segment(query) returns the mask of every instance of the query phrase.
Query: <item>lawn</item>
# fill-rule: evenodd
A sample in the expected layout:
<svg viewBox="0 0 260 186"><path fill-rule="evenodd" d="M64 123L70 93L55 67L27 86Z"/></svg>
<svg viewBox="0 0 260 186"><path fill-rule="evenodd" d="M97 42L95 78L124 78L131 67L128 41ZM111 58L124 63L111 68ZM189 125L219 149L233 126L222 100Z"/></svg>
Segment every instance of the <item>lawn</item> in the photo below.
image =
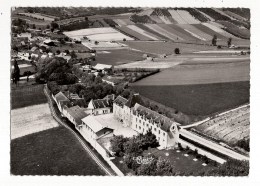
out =
<svg viewBox="0 0 260 186"><path fill-rule="evenodd" d="M201 165L206 162L205 161L201 159L197 159L195 155L189 154L186 156L184 155L188 153L187 152L185 149L181 150L174 149L166 150L151 149L150 153L154 155L157 157L161 157L170 161L171 164L174 168L175 172L184 173L186 174L184 175L198 175L196 174L200 171L205 171L211 169L215 169L215 167L214 166L209 164L205 166ZM143 152L148 155L149 151L150 150ZM197 160L198 161L194 161L195 157Z"/></svg>
<svg viewBox="0 0 260 186"><path fill-rule="evenodd" d="M47 99L43 91L43 85L33 85L29 86L12 86L11 93L11 105L12 109L15 109L28 106L45 103L47 103Z"/></svg>
<svg viewBox="0 0 260 186"><path fill-rule="evenodd" d="M113 50L97 52L96 59L96 63L108 64L113 65L117 65L132 62L139 60L143 60L143 55L144 53L136 51L124 49L120 49L118 50Z"/></svg>
<svg viewBox="0 0 260 186"><path fill-rule="evenodd" d="M15 175L105 175L105 174L92 159L87 153L76 139L66 128L62 127L51 129L37 133L28 135L11 141L11 173Z"/></svg>
<svg viewBox="0 0 260 186"><path fill-rule="evenodd" d="M210 84L184 85L180 85L172 86L168 85L162 86L155 85L145 86L131 86L134 90L142 95L172 108L177 109L182 112L189 115L204 116L208 115L231 108L233 108L242 104L249 102L250 90L250 84L248 80L243 82L220 83Z"/></svg>

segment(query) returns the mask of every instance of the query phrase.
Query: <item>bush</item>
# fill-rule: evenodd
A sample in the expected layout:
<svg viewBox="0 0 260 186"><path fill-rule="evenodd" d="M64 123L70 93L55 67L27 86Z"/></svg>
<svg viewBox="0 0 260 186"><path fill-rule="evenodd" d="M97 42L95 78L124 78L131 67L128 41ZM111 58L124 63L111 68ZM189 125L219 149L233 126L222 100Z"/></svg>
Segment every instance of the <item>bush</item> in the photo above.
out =
<svg viewBox="0 0 260 186"><path fill-rule="evenodd" d="M175 48L174 52L176 53L174 54L180 54L180 49L179 48Z"/></svg>

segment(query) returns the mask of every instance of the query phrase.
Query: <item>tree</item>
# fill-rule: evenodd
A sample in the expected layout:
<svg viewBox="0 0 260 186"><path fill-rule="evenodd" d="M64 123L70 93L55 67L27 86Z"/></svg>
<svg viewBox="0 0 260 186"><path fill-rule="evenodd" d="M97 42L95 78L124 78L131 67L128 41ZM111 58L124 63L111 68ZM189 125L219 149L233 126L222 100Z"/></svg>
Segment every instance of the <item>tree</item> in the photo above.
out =
<svg viewBox="0 0 260 186"><path fill-rule="evenodd" d="M54 29L58 29L59 27L60 26L56 23L54 22L51 23L51 28Z"/></svg>
<svg viewBox="0 0 260 186"><path fill-rule="evenodd" d="M146 175L153 176L157 175L157 170L156 172L157 166L157 159L155 158L148 164L142 164L138 167L137 172L136 170L137 175Z"/></svg>
<svg viewBox="0 0 260 186"><path fill-rule="evenodd" d="M166 160L160 157L159 158L156 164L156 175L159 176L169 176L173 174L173 167L170 162L169 160Z"/></svg>
<svg viewBox="0 0 260 186"><path fill-rule="evenodd" d="M232 43L232 38L230 37L227 42L227 46L230 47Z"/></svg>
<svg viewBox="0 0 260 186"><path fill-rule="evenodd" d="M174 52L176 53L174 54L180 54L180 49L179 48L175 48Z"/></svg>
<svg viewBox="0 0 260 186"><path fill-rule="evenodd" d="M141 147L141 144L139 143L138 142L136 139L137 138L133 138L129 140L124 144L124 150L125 154L131 154L135 157L139 156L141 155L143 151Z"/></svg>
<svg viewBox="0 0 260 186"><path fill-rule="evenodd" d="M126 38L123 38L124 43L126 40Z"/></svg>
<svg viewBox="0 0 260 186"><path fill-rule="evenodd" d="M70 53L71 57L72 58L77 58L77 56L74 50Z"/></svg>
<svg viewBox="0 0 260 186"><path fill-rule="evenodd" d="M36 29L36 25L34 23L32 26L33 29Z"/></svg>
<svg viewBox="0 0 260 186"><path fill-rule="evenodd" d="M47 25L46 28L49 29L50 29L50 25Z"/></svg>
<svg viewBox="0 0 260 186"><path fill-rule="evenodd" d="M111 148L110 146L112 152L115 152L115 155L121 157L124 155L124 145L129 139L124 137L121 135L117 136L116 136L110 140L111 146Z"/></svg>
<svg viewBox="0 0 260 186"><path fill-rule="evenodd" d="M19 83L20 77L20 70L17 62L15 59L14 64L14 69L12 74L13 84L14 82L17 86L18 81Z"/></svg>
<svg viewBox="0 0 260 186"><path fill-rule="evenodd" d="M215 46L217 45L217 35L214 35L212 39L212 45Z"/></svg>
<svg viewBox="0 0 260 186"><path fill-rule="evenodd" d="M85 21L88 21L89 20L87 16L85 17Z"/></svg>

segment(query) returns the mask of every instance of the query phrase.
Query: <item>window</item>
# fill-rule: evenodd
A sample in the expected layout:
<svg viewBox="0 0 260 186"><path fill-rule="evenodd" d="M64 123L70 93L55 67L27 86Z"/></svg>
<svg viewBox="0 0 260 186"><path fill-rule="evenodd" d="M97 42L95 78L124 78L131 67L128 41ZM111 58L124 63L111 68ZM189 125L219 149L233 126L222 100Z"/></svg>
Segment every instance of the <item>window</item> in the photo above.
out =
<svg viewBox="0 0 260 186"><path fill-rule="evenodd" d="M141 123L141 120L139 120L139 123Z"/></svg>
<svg viewBox="0 0 260 186"><path fill-rule="evenodd" d="M136 121L137 123L137 119L136 117Z"/></svg>
<svg viewBox="0 0 260 186"><path fill-rule="evenodd" d="M143 122L143 126L145 126L145 122Z"/></svg>
<svg viewBox="0 0 260 186"><path fill-rule="evenodd" d="M148 128L148 123L147 126Z"/></svg>
<svg viewBox="0 0 260 186"><path fill-rule="evenodd" d="M139 126L139 129L141 129L141 126Z"/></svg>
<svg viewBox="0 0 260 186"><path fill-rule="evenodd" d="M160 130L158 130L159 135L160 134Z"/></svg>
<svg viewBox="0 0 260 186"><path fill-rule="evenodd" d="M156 128L154 128L154 131L156 131Z"/></svg>
<svg viewBox="0 0 260 186"><path fill-rule="evenodd" d="M160 141L160 137L158 137L158 141Z"/></svg>
<svg viewBox="0 0 260 186"><path fill-rule="evenodd" d="M137 129L137 124L136 127Z"/></svg>
<svg viewBox="0 0 260 186"><path fill-rule="evenodd" d="M165 136L165 132L163 132L163 136Z"/></svg>

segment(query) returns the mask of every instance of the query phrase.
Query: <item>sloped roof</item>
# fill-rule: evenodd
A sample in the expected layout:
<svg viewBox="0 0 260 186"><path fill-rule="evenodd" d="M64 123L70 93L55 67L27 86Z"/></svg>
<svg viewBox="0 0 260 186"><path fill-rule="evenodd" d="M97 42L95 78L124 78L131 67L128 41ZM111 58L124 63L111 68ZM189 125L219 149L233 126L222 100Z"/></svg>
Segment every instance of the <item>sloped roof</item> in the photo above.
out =
<svg viewBox="0 0 260 186"><path fill-rule="evenodd" d="M136 103L134 107L134 111L139 113L139 114L143 115L147 118L149 119L153 119L156 123L160 123L161 126L160 127L163 131L168 132L170 131L170 128L174 122L174 121L171 120L171 119L156 112L137 103Z"/></svg>
<svg viewBox="0 0 260 186"><path fill-rule="evenodd" d="M85 113L83 109L82 109L77 105L78 106L69 107L71 108L66 108L67 112L75 119L75 121L78 125L81 124L81 119L85 118L85 117L89 115Z"/></svg>
<svg viewBox="0 0 260 186"><path fill-rule="evenodd" d="M115 103L122 106L126 104L127 101L128 100L123 97L119 95L114 101L114 103Z"/></svg>
<svg viewBox="0 0 260 186"><path fill-rule="evenodd" d="M112 68L112 65L100 64L98 63L95 67L94 65L94 69L101 70L108 69Z"/></svg>
<svg viewBox="0 0 260 186"><path fill-rule="evenodd" d="M54 96L57 102L58 100L59 102L62 101L69 101L69 99L61 92L58 93Z"/></svg>
<svg viewBox="0 0 260 186"><path fill-rule="evenodd" d="M130 108L134 107L137 102L139 104L142 105L144 104L142 99L140 95L138 94L133 94L128 100L125 105Z"/></svg>
<svg viewBox="0 0 260 186"><path fill-rule="evenodd" d="M104 108L113 106L112 105L112 100L104 99L96 99L98 100L93 100L93 105L95 109L100 108Z"/></svg>
<svg viewBox="0 0 260 186"><path fill-rule="evenodd" d="M95 116L91 115L88 116L82 119L82 121L96 133L104 128L105 128L102 124L95 119Z"/></svg>

